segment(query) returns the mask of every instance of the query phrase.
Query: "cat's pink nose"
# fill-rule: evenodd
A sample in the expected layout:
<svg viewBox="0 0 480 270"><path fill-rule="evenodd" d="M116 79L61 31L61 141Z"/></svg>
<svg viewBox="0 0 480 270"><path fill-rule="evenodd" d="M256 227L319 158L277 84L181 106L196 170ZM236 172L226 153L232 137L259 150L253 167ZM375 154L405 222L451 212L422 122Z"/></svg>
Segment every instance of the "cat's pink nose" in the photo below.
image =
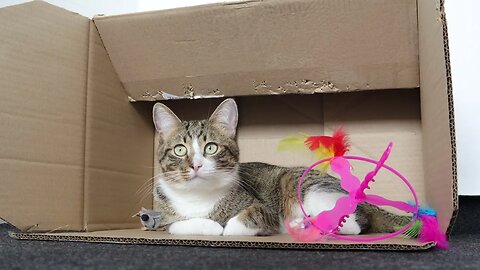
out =
<svg viewBox="0 0 480 270"><path fill-rule="evenodd" d="M199 172L197 171L203 166L200 164L193 164L193 167L191 168L193 168L195 172Z"/></svg>

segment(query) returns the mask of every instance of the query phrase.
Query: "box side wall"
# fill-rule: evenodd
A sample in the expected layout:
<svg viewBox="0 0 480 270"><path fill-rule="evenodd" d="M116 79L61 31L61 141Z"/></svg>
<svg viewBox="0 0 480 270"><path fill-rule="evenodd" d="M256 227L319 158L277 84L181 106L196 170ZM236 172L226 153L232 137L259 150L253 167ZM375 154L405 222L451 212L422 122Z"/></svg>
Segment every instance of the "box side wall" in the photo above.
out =
<svg viewBox="0 0 480 270"><path fill-rule="evenodd" d="M450 70L448 55L448 44L446 38L446 32L443 6L441 1L418 1L419 19L420 71L423 135L423 147L425 170L425 179L428 203L438 211L438 217L441 228L446 230L452 226L458 207L456 169L456 157L454 127L453 104Z"/></svg>
<svg viewBox="0 0 480 270"><path fill-rule="evenodd" d="M78 230L82 229L83 207L85 112L89 20L89 19L39 1L0 9L0 97L0 216L18 228L24 230L51 230L57 228L64 230Z"/></svg>
<svg viewBox="0 0 480 270"><path fill-rule="evenodd" d="M90 29L90 41L87 100L85 171L85 214L84 225L86 230L93 230L138 227L138 220L130 217L143 206L151 209L152 205L151 193L145 190L145 185L152 176L153 168L153 124L151 118L151 110L153 105L141 102L131 104L112 66L109 58L93 22Z"/></svg>
<svg viewBox="0 0 480 270"><path fill-rule="evenodd" d="M418 67L418 46L416 0L365 0L360 2L351 0L272 0L221 4L111 17L96 17L95 21L114 66L129 95L135 100L146 100L214 96L264 95L292 93L327 92L399 88L415 88L419 86Z"/></svg>

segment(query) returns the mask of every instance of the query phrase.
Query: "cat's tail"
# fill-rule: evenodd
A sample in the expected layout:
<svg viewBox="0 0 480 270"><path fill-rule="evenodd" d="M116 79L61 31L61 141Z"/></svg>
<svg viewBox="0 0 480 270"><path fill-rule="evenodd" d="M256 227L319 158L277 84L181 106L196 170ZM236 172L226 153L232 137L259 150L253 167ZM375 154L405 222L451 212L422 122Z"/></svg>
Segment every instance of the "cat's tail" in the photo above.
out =
<svg viewBox="0 0 480 270"><path fill-rule="evenodd" d="M368 227L367 232L372 233L389 233L393 232L406 225L412 220L412 216L407 216L399 215L389 212L377 206L365 203L359 205L359 210L364 212L368 220Z"/></svg>

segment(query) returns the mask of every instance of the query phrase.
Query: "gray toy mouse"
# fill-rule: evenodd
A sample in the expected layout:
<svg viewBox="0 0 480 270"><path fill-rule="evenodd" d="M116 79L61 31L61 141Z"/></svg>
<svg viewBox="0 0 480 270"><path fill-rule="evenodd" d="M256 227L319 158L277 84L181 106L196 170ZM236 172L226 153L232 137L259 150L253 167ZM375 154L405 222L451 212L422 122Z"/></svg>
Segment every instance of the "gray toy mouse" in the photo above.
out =
<svg viewBox="0 0 480 270"><path fill-rule="evenodd" d="M140 220L145 229L148 230L153 231L157 229L160 225L160 220L161 218L160 213L153 210L148 210L142 207L140 211L132 217L140 217Z"/></svg>

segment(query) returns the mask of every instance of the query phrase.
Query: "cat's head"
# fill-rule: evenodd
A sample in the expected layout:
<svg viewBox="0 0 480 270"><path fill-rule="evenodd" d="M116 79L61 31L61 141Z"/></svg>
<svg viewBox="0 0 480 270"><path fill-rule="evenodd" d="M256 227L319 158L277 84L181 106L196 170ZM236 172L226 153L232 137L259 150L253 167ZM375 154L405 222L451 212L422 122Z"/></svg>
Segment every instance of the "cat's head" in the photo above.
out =
<svg viewBox="0 0 480 270"><path fill-rule="evenodd" d="M172 187L180 189L215 189L229 186L234 180L238 169L239 151L236 139L236 133L238 118L237 105L233 99L227 99L218 106L208 120L181 121L168 107L160 103L155 104L153 112L154 123L159 136L158 158L156 162L161 170L156 179Z"/></svg>

